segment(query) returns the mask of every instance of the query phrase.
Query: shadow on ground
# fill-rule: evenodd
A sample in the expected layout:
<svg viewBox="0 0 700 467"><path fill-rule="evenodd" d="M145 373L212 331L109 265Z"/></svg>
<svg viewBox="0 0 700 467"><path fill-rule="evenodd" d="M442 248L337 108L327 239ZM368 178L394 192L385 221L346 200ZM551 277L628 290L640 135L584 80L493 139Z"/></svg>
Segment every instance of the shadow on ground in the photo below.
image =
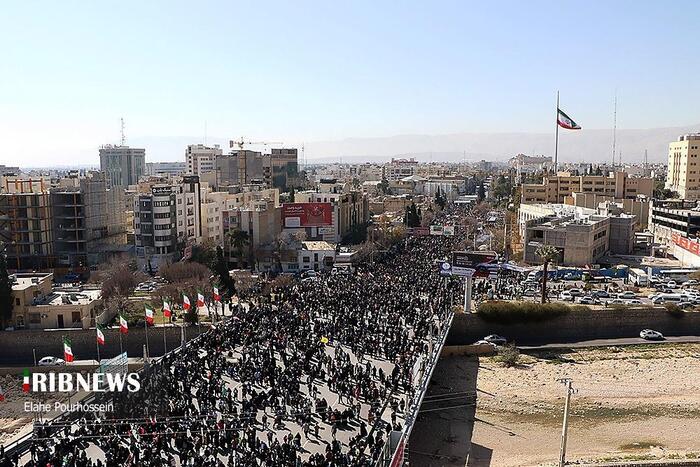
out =
<svg viewBox="0 0 700 467"><path fill-rule="evenodd" d="M436 367L409 441L408 458L411 465L422 466L466 466L469 455L476 405L476 388L478 369L478 358L474 356L448 356L440 359Z"/></svg>

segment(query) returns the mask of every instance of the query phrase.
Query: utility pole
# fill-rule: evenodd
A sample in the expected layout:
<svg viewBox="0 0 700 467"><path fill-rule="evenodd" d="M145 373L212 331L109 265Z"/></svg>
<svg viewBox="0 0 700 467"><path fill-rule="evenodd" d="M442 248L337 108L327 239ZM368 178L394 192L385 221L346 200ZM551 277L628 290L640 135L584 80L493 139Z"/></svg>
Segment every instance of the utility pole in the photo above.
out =
<svg viewBox="0 0 700 467"><path fill-rule="evenodd" d="M564 416L563 421L561 442L560 451L559 467L564 467L566 463L565 459L566 453L567 434L570 399L571 395L576 391L572 387L573 382L571 378L562 378L557 380L564 384L566 388L566 396L564 410Z"/></svg>

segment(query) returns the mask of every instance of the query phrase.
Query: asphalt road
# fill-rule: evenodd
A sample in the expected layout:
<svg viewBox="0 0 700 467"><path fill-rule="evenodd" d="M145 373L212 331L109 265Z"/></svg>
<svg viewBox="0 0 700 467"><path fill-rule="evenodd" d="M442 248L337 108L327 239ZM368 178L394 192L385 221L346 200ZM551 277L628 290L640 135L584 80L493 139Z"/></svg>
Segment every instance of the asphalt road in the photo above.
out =
<svg viewBox="0 0 700 467"><path fill-rule="evenodd" d="M553 343L537 346L518 346L519 349L524 350L552 349L563 348L607 347L610 346L617 346L647 344L680 343L700 343L700 336L670 336L660 341L653 341L647 340L637 337L609 339L601 339L564 343Z"/></svg>

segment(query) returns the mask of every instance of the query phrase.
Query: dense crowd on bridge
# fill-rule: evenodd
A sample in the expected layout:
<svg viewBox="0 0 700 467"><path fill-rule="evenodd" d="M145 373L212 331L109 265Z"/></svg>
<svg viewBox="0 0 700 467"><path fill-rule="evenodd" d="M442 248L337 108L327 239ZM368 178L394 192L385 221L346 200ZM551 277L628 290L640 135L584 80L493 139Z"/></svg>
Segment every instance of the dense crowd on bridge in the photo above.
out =
<svg viewBox="0 0 700 467"><path fill-rule="evenodd" d="M102 449L108 465L177 465L198 466L372 466L392 430L401 430L414 386L414 367L419 356L430 352L429 340L438 336L439 324L448 317L451 301L460 302L460 281L438 276L434 259L448 255L457 237L410 237L348 276L324 274L311 281L295 281L289 286L247 298L245 304L233 306L232 318L220 323L187 346L154 362L147 370L140 392L110 395L117 409L104 419L89 418L42 427L35 432L30 466L82 466L105 465L89 454ZM17 465L15 461L0 456L0 467ZM303 447L308 441L317 445L312 452ZM383 369L377 362L388 362ZM338 432L346 433L342 442Z"/></svg>

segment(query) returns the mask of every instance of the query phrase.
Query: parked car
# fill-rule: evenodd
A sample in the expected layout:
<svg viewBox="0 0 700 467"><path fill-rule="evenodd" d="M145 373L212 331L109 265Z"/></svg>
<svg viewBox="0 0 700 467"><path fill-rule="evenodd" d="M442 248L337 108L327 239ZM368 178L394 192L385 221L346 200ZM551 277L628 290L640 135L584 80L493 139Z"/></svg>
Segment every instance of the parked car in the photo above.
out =
<svg viewBox="0 0 700 467"><path fill-rule="evenodd" d="M610 294L607 291L603 290L597 290L592 293L593 298L594 297L599 298L610 298Z"/></svg>
<svg viewBox="0 0 700 467"><path fill-rule="evenodd" d="M585 295L584 291L580 289L576 288L573 288L568 290L569 294L574 297L578 296L582 296Z"/></svg>
<svg viewBox="0 0 700 467"><path fill-rule="evenodd" d="M526 297L534 297L537 295L538 291L534 289L528 289L524 290L522 295Z"/></svg>
<svg viewBox="0 0 700 467"><path fill-rule="evenodd" d="M631 305L642 305L643 303L641 300L637 299L628 299L630 300L626 300L626 304Z"/></svg>
<svg viewBox="0 0 700 467"><path fill-rule="evenodd" d="M572 301L574 297L573 297L569 291L564 291L559 294L559 299L561 300L568 301Z"/></svg>
<svg viewBox="0 0 700 467"><path fill-rule="evenodd" d="M674 281L668 281L666 284L667 287L671 289L675 289L678 288L678 284Z"/></svg>
<svg viewBox="0 0 700 467"><path fill-rule="evenodd" d="M507 344L507 339L501 336L493 334L494 335L489 335L483 338L482 340L489 343L496 345L503 345Z"/></svg>
<svg viewBox="0 0 700 467"><path fill-rule="evenodd" d="M492 348L496 348L498 344L493 344L495 343L491 342L484 340L480 340L476 342L475 341L474 345L488 345L494 347Z"/></svg>
<svg viewBox="0 0 700 467"><path fill-rule="evenodd" d="M601 302L598 300L591 296L583 296L578 299L578 303L582 304L593 305Z"/></svg>
<svg viewBox="0 0 700 467"><path fill-rule="evenodd" d="M634 292L630 291L625 291L620 293L616 296L618 297L616 298L628 300L632 299L636 299L638 298L636 294Z"/></svg>
<svg viewBox="0 0 700 467"><path fill-rule="evenodd" d="M663 340L665 339L662 333L659 332L654 330L649 329L645 329L640 332L640 338L647 340Z"/></svg>
<svg viewBox="0 0 700 467"><path fill-rule="evenodd" d="M64 360L60 358L49 356L47 356L40 359L37 364L39 366L56 366L65 365L65 360Z"/></svg>
<svg viewBox="0 0 700 467"><path fill-rule="evenodd" d="M606 301L607 305L625 305L627 304L625 300L617 298Z"/></svg>
<svg viewBox="0 0 700 467"><path fill-rule="evenodd" d="M686 281L681 284L682 288L694 287L700 285L700 282L694 279L689 279L691 280Z"/></svg>

